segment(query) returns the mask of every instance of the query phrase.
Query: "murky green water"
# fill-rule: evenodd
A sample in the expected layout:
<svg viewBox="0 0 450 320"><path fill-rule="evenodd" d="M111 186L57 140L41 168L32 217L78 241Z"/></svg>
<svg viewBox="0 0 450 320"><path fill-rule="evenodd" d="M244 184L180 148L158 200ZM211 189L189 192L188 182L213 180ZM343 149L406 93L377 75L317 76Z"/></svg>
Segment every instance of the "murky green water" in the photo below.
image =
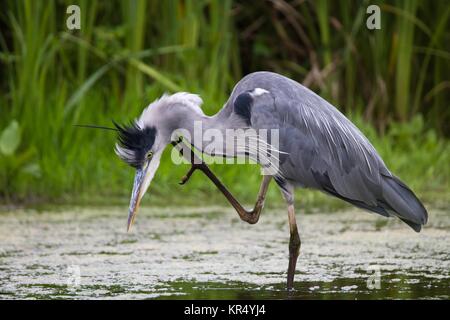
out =
<svg viewBox="0 0 450 320"><path fill-rule="evenodd" d="M416 234L405 225L393 219L386 219L357 210L330 214L297 214L302 242L302 248L297 270L295 292L286 292L285 283L288 254L288 236L287 214L284 210L264 211L258 225L249 225L239 220L235 212L228 208L211 207L207 208L168 208L162 209L142 208L132 232L125 233L127 208L114 208L90 210L86 208L52 212L17 211L0 213L0 298L42 298L51 299L70 298L107 299L136 298L140 299L195 298L201 299L244 298L307 299L427 298L450 299L450 213L446 210L431 211L429 224L420 234Z"/></svg>

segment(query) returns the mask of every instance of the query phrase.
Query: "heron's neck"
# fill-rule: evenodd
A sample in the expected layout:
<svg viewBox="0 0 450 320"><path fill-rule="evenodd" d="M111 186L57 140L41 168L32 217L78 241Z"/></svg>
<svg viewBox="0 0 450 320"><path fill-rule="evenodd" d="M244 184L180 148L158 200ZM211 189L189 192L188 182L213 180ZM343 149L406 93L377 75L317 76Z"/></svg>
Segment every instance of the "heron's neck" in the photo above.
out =
<svg viewBox="0 0 450 320"><path fill-rule="evenodd" d="M232 157L246 156L264 166L267 174L275 174L278 170L279 152L277 147L274 148L267 140L261 141L259 134L256 130L244 130L249 128L246 122L238 116L231 113L227 113L224 108L220 112L213 116L207 116L199 112L184 112L177 122L180 135L197 149L207 154L219 156ZM277 136L271 137L269 141L276 141Z"/></svg>
<svg viewBox="0 0 450 320"><path fill-rule="evenodd" d="M215 149L216 152L224 154L226 150L221 150L224 146L227 130L228 129L234 129L229 118L223 116L219 113L213 116L209 116L195 112L187 112L178 120L178 128L185 139L199 150L206 153L210 153L207 147L216 142Z"/></svg>

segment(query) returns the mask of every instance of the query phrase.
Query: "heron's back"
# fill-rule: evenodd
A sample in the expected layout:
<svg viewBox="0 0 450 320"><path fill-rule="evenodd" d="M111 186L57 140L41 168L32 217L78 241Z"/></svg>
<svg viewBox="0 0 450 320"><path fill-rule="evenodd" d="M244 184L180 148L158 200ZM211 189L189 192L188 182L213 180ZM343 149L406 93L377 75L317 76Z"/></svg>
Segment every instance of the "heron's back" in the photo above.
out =
<svg viewBox="0 0 450 320"><path fill-rule="evenodd" d="M279 183L287 183L320 190L365 209L387 216L396 215L406 222L418 232L427 219L427 212L421 203L410 189L390 172L372 145L356 126L351 123L341 112L325 100L307 88L296 82L279 74L268 72L256 72L246 76L236 85L223 111L225 114L232 111L234 101L241 93L258 88L266 89L270 94L264 95L253 102L251 113L251 123L253 128L279 129L279 148L287 155L281 155Z"/></svg>

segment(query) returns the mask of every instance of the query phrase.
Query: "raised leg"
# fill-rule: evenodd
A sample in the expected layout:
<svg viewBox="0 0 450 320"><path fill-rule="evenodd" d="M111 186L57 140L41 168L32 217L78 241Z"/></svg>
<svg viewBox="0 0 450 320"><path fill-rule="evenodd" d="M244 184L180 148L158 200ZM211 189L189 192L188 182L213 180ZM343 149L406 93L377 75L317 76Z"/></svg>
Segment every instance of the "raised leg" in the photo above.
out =
<svg viewBox="0 0 450 320"><path fill-rule="evenodd" d="M297 260L300 252L301 242L297 227L294 208L293 204L288 204L288 216L290 232L289 251L289 259L287 281L287 288L292 290L293 286Z"/></svg>
<svg viewBox="0 0 450 320"><path fill-rule="evenodd" d="M192 165L190 169L182 179L180 184L184 184L188 181L195 170L201 170L216 186L224 195L237 212L242 220L247 222L250 224L254 224L258 222L264 203L269 184L273 176L264 176L262 181L254 208L250 211L247 211L231 193L200 158L195 154L193 150L182 141L173 144L185 158L191 161ZM186 147L189 153L189 156L186 155Z"/></svg>
<svg viewBox="0 0 450 320"><path fill-rule="evenodd" d="M188 181L195 170L201 170L217 187L225 196L232 206L235 208L241 219L251 224L256 223L259 219L260 214L264 204L265 198L272 176L264 176L261 184L256 203L252 211L245 210L242 206L223 184L214 174L209 168L193 151L190 147L180 140L176 143L172 143L182 155L187 159L191 161L192 166L185 176L181 180L180 184L184 184ZM289 251L289 259L287 281L287 287L289 290L293 288L296 265L300 250L301 243L296 222L293 200L293 187L287 184L282 190L283 195L288 204L288 216L290 232ZM186 147L190 155L188 158L186 155Z"/></svg>

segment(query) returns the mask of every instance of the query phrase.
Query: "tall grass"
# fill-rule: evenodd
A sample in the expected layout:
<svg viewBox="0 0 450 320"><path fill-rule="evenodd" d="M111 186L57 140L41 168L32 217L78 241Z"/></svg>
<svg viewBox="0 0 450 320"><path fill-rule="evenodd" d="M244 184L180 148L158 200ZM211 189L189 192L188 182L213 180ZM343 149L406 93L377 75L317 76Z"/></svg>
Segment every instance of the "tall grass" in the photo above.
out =
<svg viewBox="0 0 450 320"><path fill-rule="evenodd" d="M449 4L440 0L431 2L415 0L397 1L321 1L266 1L249 8L244 1L238 1L239 14L234 19L244 30L240 51L245 52L243 66L252 66L246 72L259 68L279 71L303 82L333 102L346 112L353 111L364 113L365 117L382 131L392 120L407 122L418 112L423 114L427 126L432 126L442 134L449 135L450 110L448 106L449 88L448 83L449 65ZM381 8L381 30L368 30L366 26L367 6L376 4ZM251 21L261 22L252 25Z"/></svg>
<svg viewBox="0 0 450 320"><path fill-rule="evenodd" d="M120 162L113 152L115 134L72 127L74 123L110 124L112 119L127 121L137 116L146 105L164 92L189 91L201 94L205 101L204 109L207 114L213 114L223 105L233 86L245 73L264 69L282 73L304 83L331 101L361 125L394 171L431 199L433 193L447 194L449 189L449 144L444 136L449 134L449 41L448 24L450 9L445 1L341 1L262 1L251 3L247 1L180 0L158 1L68 1L5 1L1 14L0 133L16 119L20 129L20 143L13 155L0 154L0 198L9 201L39 199L70 202L72 198L125 199L131 186L133 171ZM211 186L195 176L186 188L178 188L177 182L187 168L174 166L169 160L169 149L165 155L151 192L156 199L179 199L198 196L211 199ZM256 166L224 166L212 168L246 201L252 201L260 178ZM366 9L369 4L379 4L382 10L382 29L370 31L365 27ZM65 25L67 5L76 4L81 8L81 31L68 31ZM325 199L315 193L300 193L305 202L314 203ZM278 200L278 190L271 188L269 198Z"/></svg>

